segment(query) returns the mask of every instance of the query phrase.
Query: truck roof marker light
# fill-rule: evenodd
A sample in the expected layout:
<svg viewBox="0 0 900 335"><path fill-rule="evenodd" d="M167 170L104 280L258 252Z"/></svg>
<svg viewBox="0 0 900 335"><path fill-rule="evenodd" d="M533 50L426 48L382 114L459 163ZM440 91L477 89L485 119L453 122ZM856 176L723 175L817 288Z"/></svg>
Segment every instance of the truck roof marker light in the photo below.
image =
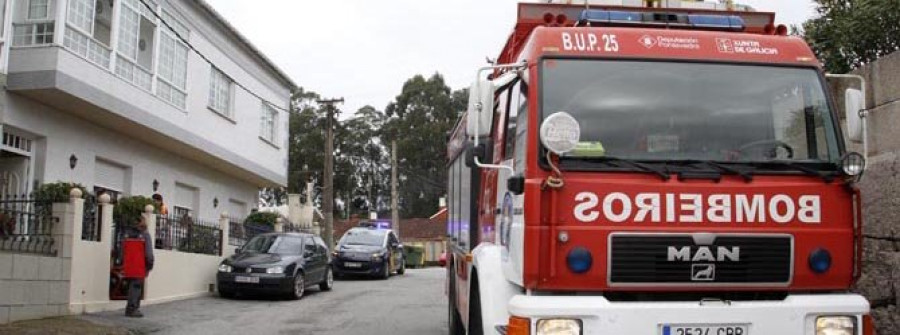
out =
<svg viewBox="0 0 900 335"><path fill-rule="evenodd" d="M764 33L767 35L774 35L776 31L776 26L773 24L767 24L764 29Z"/></svg>
<svg viewBox="0 0 900 335"><path fill-rule="evenodd" d="M832 258L829 252L825 249L819 248L810 253L809 259L809 263L810 269L814 272L818 274L822 274L828 271L832 264Z"/></svg>
<svg viewBox="0 0 900 335"><path fill-rule="evenodd" d="M778 25L776 29L776 35L783 36L787 36L789 32L789 30L787 26L783 24L779 25Z"/></svg>
<svg viewBox="0 0 900 335"><path fill-rule="evenodd" d="M553 14L548 12L549 13L545 13L543 17L543 20L546 24L550 24L554 21L555 17Z"/></svg>
<svg viewBox="0 0 900 335"><path fill-rule="evenodd" d="M567 23L568 19L568 17L564 14L560 14L556 16L556 23L560 25L563 25Z"/></svg>
<svg viewBox="0 0 900 335"><path fill-rule="evenodd" d="M577 274L582 274L588 271L592 266L592 256L589 250L585 248L581 247L576 247L569 252L567 256L567 265L571 271Z"/></svg>

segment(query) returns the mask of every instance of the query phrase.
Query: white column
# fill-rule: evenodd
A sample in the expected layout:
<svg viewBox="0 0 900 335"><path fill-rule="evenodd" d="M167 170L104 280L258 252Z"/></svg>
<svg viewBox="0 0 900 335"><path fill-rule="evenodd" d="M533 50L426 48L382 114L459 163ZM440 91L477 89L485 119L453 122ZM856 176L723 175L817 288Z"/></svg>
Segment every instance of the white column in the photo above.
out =
<svg viewBox="0 0 900 335"><path fill-rule="evenodd" d="M142 214L142 220L146 223L148 232L152 240L155 241L156 237L156 227L157 223L156 216L154 213L155 208L151 205L146 205Z"/></svg>
<svg viewBox="0 0 900 335"><path fill-rule="evenodd" d="M229 240L230 242L230 225L229 216L227 212L223 212L220 216L219 221L219 225L222 232L221 235L221 256L226 257L231 255L231 251L234 251L230 247Z"/></svg>
<svg viewBox="0 0 900 335"><path fill-rule="evenodd" d="M276 222L274 228L275 232L283 232L283 219L279 217L279 218L276 219Z"/></svg>
<svg viewBox="0 0 900 335"><path fill-rule="evenodd" d="M54 45L61 46L63 45L65 26L66 28L66 19L68 0L56 0L50 2L56 9L54 32Z"/></svg>

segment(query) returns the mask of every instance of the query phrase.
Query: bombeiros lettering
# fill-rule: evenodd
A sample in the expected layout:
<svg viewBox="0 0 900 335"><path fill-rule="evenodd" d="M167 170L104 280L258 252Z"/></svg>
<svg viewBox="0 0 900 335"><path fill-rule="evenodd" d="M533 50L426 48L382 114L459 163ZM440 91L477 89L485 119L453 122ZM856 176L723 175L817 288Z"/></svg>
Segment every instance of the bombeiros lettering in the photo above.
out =
<svg viewBox="0 0 900 335"><path fill-rule="evenodd" d="M784 194L767 195L763 194L713 194L705 195L697 193L639 193L632 196L622 192L612 192L602 197L592 192L582 192L575 195L574 215L577 220L586 223L602 220L613 223L633 222L638 223L761 223L774 222L780 224L785 224L796 221L808 224L821 224L821 197L817 195L808 195L792 196Z"/></svg>

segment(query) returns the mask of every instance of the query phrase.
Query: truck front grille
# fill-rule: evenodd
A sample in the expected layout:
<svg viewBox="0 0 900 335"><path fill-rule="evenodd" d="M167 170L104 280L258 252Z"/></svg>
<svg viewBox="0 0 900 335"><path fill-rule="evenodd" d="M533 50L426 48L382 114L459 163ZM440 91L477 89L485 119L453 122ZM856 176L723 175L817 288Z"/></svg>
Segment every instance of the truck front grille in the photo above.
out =
<svg viewBox="0 0 900 335"><path fill-rule="evenodd" d="M692 286L741 284L765 286L786 286L791 282L793 267L793 238L789 235L770 235L696 234L704 236L695 239L694 234L614 234L610 236L608 272L610 286L641 286L648 284L667 286L688 285Z"/></svg>

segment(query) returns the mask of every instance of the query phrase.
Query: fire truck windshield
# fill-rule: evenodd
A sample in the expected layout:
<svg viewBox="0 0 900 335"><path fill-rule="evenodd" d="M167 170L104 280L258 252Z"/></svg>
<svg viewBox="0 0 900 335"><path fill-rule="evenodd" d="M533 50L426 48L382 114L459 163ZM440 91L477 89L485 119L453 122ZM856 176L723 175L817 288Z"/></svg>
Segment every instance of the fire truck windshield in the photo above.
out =
<svg viewBox="0 0 900 335"><path fill-rule="evenodd" d="M548 59L542 62L542 116L546 117L557 111L566 111L579 121L581 132L579 147L565 156L574 157L603 157L641 161L667 161L680 160L749 163L773 161L807 163L838 162L840 155L838 135L820 77L815 69L768 66L707 63L604 60Z"/></svg>

